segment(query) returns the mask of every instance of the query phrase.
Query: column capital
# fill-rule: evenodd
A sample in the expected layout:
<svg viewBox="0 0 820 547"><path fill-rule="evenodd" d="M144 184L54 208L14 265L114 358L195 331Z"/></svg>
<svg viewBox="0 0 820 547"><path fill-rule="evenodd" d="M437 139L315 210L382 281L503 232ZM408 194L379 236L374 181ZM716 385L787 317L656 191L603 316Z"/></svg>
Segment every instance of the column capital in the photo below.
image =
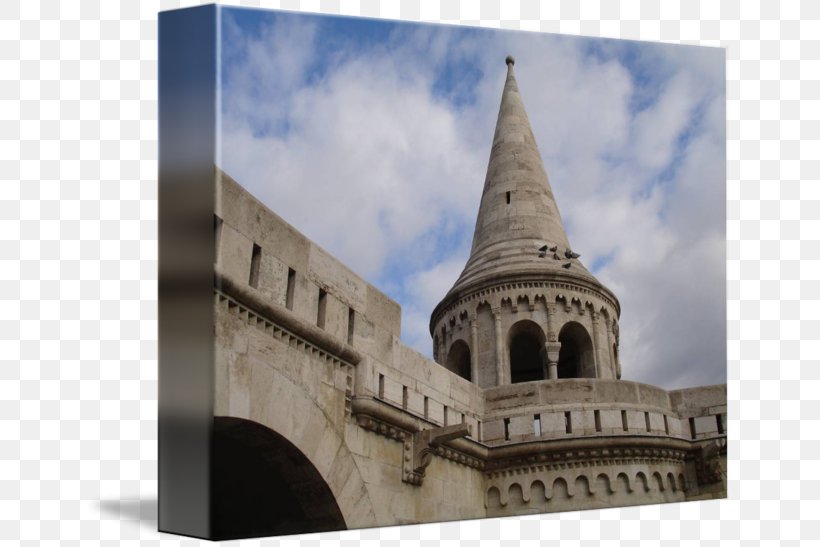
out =
<svg viewBox="0 0 820 547"><path fill-rule="evenodd" d="M547 359L549 363L557 363L559 359L561 344L560 342L547 342L544 346L544 350L546 353Z"/></svg>

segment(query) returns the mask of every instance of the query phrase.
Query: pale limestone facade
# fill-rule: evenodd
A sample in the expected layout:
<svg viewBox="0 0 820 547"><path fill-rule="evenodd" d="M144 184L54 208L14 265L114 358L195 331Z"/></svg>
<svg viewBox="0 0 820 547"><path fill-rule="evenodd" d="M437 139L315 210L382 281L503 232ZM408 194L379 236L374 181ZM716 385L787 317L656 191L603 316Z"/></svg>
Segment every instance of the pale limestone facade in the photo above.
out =
<svg viewBox="0 0 820 547"><path fill-rule="evenodd" d="M432 314L435 363L400 342L400 307L256 200L226 174L217 170L215 296L216 383L215 416L248 420L275 432L297 449L329 489L347 528L352 528L725 497L726 385L671 391L620 379L618 352L619 300L574 258L539 257L538 248L545 244L564 250L570 247L508 62L508 73L470 260L458 281Z"/></svg>

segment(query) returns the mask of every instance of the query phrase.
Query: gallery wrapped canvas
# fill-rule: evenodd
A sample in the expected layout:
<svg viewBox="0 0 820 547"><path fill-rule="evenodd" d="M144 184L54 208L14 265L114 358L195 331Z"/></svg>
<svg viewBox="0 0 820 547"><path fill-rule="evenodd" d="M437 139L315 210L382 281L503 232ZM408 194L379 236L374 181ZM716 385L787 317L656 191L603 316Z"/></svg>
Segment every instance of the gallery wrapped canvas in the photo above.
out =
<svg viewBox="0 0 820 547"><path fill-rule="evenodd" d="M160 14L160 263L159 522L161 530L213 540L710 499L726 497L724 53L714 49L206 6Z"/></svg>

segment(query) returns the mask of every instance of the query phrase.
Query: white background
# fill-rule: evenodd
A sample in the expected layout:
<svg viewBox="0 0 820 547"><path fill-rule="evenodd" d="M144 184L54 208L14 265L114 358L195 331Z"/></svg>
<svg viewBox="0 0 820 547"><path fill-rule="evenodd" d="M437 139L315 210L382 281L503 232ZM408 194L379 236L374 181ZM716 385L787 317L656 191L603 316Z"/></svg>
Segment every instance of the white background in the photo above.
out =
<svg viewBox="0 0 820 547"><path fill-rule="evenodd" d="M0 544L191 543L197 541L156 533L157 259L157 11L198 4L194 2L44 1L0 2L0 384ZM820 343L820 240L820 2L621 2L534 2L306 1L228 3L240 5L717 46L727 49L727 216L728 290L729 500L461 522L255 540L267 544L371 545L406 540L409 545L468 545L561 540L563 545L634 544L642 540L698 545L785 544L820 539Z"/></svg>

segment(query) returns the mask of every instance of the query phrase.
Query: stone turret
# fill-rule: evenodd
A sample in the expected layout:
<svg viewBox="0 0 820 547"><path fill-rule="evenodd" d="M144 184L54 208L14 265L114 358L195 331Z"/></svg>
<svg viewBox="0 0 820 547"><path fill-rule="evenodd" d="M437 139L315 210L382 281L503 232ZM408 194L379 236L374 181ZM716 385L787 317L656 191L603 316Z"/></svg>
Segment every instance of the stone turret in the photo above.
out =
<svg viewBox="0 0 820 547"><path fill-rule="evenodd" d="M523 103L515 77L513 57L506 57L507 76L503 92L469 259L455 284L433 311L430 324L436 362L484 388L518 382L567 378L620 378L617 321L621 310L617 298L588 271L571 248Z"/></svg>

